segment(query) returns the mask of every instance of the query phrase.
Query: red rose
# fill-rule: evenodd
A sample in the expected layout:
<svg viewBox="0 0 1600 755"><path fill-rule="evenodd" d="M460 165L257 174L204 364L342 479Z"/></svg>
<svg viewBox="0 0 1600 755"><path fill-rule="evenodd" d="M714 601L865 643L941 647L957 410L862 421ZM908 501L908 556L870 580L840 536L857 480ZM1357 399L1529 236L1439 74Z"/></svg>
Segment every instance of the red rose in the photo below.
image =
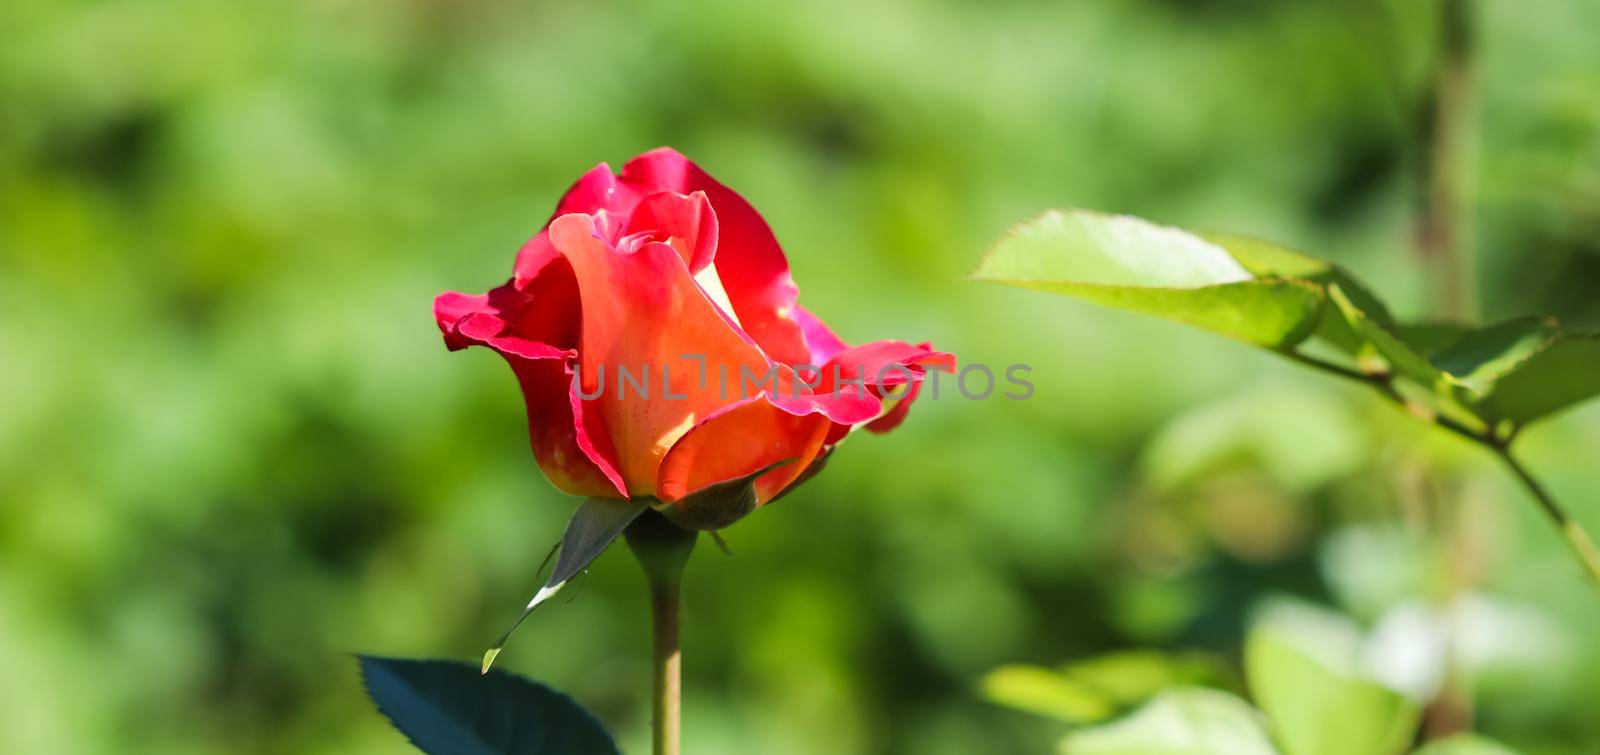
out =
<svg viewBox="0 0 1600 755"><path fill-rule="evenodd" d="M915 396L926 368L953 369L953 356L901 341L881 341L851 348L796 301L798 291L783 253L766 222L748 202L675 151L663 147L630 160L618 177L603 163L580 178L561 199L551 222L519 251L511 281L480 296L445 292L435 300L436 319L451 350L485 344L505 357L518 377L527 405L533 451L542 470L556 487L573 495L658 498L665 514L691 515L696 493L710 486L754 475L755 506L774 499L814 470L833 445L858 425L883 433L901 422Z"/></svg>

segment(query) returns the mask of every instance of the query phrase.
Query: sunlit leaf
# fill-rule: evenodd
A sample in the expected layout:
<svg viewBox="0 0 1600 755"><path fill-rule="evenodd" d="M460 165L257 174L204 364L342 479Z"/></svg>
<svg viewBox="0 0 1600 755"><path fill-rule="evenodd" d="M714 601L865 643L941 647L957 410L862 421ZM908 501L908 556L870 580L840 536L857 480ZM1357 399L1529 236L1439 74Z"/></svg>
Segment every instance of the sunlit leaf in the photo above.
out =
<svg viewBox="0 0 1600 755"><path fill-rule="evenodd" d="M1165 689L1186 686L1220 687L1230 683L1229 673L1224 662L1214 655L1199 651L1167 653L1154 650L1131 650L1105 654L1067 665L1061 670L1065 676L1087 687L1098 690L1116 703L1127 706L1142 703Z"/></svg>
<svg viewBox="0 0 1600 755"><path fill-rule="evenodd" d="M1062 741L1059 751L1065 755L1278 755L1266 734L1260 713L1232 694L1211 689L1187 688L1165 692L1126 718L1071 734Z"/></svg>
<svg viewBox="0 0 1600 755"><path fill-rule="evenodd" d="M1106 306L1167 318L1269 348L1287 348L1305 339L1316 325L1323 301L1320 290L1309 282L1282 278L1258 278L1217 245L1189 233L1126 216L1112 216L1083 211L1051 212L1015 229L993 248L974 273L976 279L1068 295Z"/></svg>
<svg viewBox="0 0 1600 755"><path fill-rule="evenodd" d="M619 752L609 734L594 716L568 697L545 686L499 670L485 675L468 664L453 661L396 659L360 656L359 660L368 694L391 723L421 751L435 755L615 755Z"/></svg>
<svg viewBox="0 0 1600 755"><path fill-rule="evenodd" d="M1110 716L1117 710L1116 704L1103 693L1087 686L1055 670L1032 666L1013 665L995 669L985 676L982 685L983 697L994 703L1075 724L1094 723Z"/></svg>
<svg viewBox="0 0 1600 755"><path fill-rule="evenodd" d="M983 680L983 693L991 702L1077 724L1094 723L1145 702L1166 689L1188 686L1226 686L1231 682L1226 666L1221 659L1201 651L1170 653L1153 650L1132 650L1109 653L1068 664L1058 669L1019 665L1006 666L990 672Z"/></svg>
<svg viewBox="0 0 1600 755"><path fill-rule="evenodd" d="M1343 291L1348 301L1380 327L1391 329L1396 325L1386 306L1350 273L1337 265L1257 239L1223 234L1205 234L1204 238L1220 246L1255 276L1290 278L1308 281L1324 291L1335 284ZM1356 355L1366 343L1333 307L1324 307L1315 331L1316 336L1349 355Z"/></svg>
<svg viewBox="0 0 1600 755"><path fill-rule="evenodd" d="M1270 719L1272 731L1287 755L1392 755L1403 751L1411 740L1420 712L1403 696L1372 681L1360 677L1352 667L1336 668L1329 648L1308 648L1297 642L1284 627L1269 624L1254 629L1248 637L1246 651L1246 674L1253 698Z"/></svg>
<svg viewBox="0 0 1600 755"><path fill-rule="evenodd" d="M1052 211L1019 226L997 243L973 274L976 279L1063 294L1114 308L1158 316L1280 351L1292 350L1312 337L1353 359L1356 371L1421 387L1405 394L1409 400L1478 431L1513 429L1600 394L1600 336L1563 337L1558 323L1548 318L1525 318L1479 328L1449 322L1402 327L1369 289L1337 265L1259 240L1220 234L1195 234L1130 217L1072 210Z"/></svg>

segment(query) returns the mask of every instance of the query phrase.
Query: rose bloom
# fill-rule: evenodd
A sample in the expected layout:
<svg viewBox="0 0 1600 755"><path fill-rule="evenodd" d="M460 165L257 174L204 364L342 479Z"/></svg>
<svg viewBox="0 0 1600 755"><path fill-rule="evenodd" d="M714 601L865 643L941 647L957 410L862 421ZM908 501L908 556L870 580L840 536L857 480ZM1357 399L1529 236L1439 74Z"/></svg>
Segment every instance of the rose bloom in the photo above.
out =
<svg viewBox="0 0 1600 755"><path fill-rule="evenodd" d="M554 486L573 495L619 498L654 497L660 510L685 527L716 528L781 495L816 471L835 445L859 425L883 433L902 422L928 369L953 370L953 356L897 340L849 346L812 313L797 304L798 289L770 227L749 203L674 150L663 147L630 160L618 176L603 163L581 177L561 199L550 223L518 251L511 280L483 295L444 293L435 300L435 316L450 349L486 345L509 361L526 400L533 454ZM704 501L742 480L743 509L732 513Z"/></svg>

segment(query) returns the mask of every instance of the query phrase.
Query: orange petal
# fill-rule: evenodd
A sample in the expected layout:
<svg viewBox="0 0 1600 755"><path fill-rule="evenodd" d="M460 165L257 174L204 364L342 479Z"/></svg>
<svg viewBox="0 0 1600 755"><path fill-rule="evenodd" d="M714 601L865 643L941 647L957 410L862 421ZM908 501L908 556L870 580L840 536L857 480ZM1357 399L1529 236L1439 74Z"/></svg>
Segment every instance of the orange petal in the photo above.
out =
<svg viewBox="0 0 1600 755"><path fill-rule="evenodd" d="M760 504L770 500L806 471L821 451L831 423L823 414L794 415L775 406L764 396L757 396L733 405L699 423L673 445L660 466L658 497L670 503L713 484L743 477L780 461L792 460L756 480L757 499Z"/></svg>
<svg viewBox="0 0 1600 755"><path fill-rule="evenodd" d="M625 255L597 236L592 217L575 213L558 218L550 225L550 241L571 264L578 286L582 322L579 343L579 388L584 418L598 422L614 447L618 467L630 495L656 495L659 464L669 449L694 423L735 401L740 374L765 375L769 364L760 350L722 318L692 277L675 248L667 244L651 242ZM731 385L718 378L731 375Z"/></svg>

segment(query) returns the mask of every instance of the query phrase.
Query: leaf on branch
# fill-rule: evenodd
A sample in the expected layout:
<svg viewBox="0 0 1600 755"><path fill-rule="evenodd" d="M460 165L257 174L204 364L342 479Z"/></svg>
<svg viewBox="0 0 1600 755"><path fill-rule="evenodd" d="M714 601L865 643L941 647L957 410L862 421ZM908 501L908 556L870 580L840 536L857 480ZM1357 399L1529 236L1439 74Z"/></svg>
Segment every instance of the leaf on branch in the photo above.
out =
<svg viewBox="0 0 1600 755"><path fill-rule="evenodd" d="M454 661L393 659L362 655L358 657L367 692L382 713L420 750L433 755L616 755L620 752L602 724L588 711L567 696L525 678L499 671L483 675L470 665Z"/></svg>
<svg viewBox="0 0 1600 755"><path fill-rule="evenodd" d="M1482 402L1483 410L1494 418L1508 420L1520 427L1600 395L1600 334L1558 336L1497 379Z"/></svg>
<svg viewBox="0 0 1600 755"><path fill-rule="evenodd" d="M1484 394L1502 377L1516 369L1560 336L1560 324L1548 318L1527 317L1469 331L1430 357L1432 362L1475 393Z"/></svg>
<svg viewBox="0 0 1600 755"><path fill-rule="evenodd" d="M1081 211L1052 211L1013 230L990 251L973 275L975 279L1068 295L1107 306L1171 319L1254 344L1274 348L1288 348L1307 338L1315 326L1323 303L1321 292L1308 281L1279 278L1257 278L1221 247L1189 233L1126 216L1113 216Z"/></svg>
<svg viewBox="0 0 1600 755"><path fill-rule="evenodd" d="M1435 393L1443 391L1453 382L1452 378L1438 368L1356 304L1341 286L1334 284L1329 287L1328 294L1336 309L1363 344L1355 354L1358 363L1369 364L1374 357L1382 360L1385 371L1401 376Z"/></svg>
<svg viewBox="0 0 1600 755"><path fill-rule="evenodd" d="M1222 234L1203 234L1204 238L1220 246L1257 277L1274 277L1307 281L1324 292L1335 285L1343 291L1348 302L1360 310L1380 328L1394 329L1395 323L1386 306L1350 273L1335 264L1299 253L1258 239ZM1327 305L1323 310L1314 334L1345 354L1356 356L1367 341L1356 334L1336 308Z"/></svg>
<svg viewBox="0 0 1600 755"><path fill-rule="evenodd" d="M1163 317L1281 352L1293 352L1311 338L1354 360L1355 371L1383 381L1396 377L1421 388L1433 412L1501 433L1502 439L1529 423L1600 394L1600 335L1566 336L1552 318L1524 318L1480 328L1457 324L1399 325L1371 291L1339 266L1256 239L1218 234L1195 234L1130 217L1071 210L1053 211L1021 224L995 245L973 274L975 279L1062 294L1114 308Z"/></svg>

